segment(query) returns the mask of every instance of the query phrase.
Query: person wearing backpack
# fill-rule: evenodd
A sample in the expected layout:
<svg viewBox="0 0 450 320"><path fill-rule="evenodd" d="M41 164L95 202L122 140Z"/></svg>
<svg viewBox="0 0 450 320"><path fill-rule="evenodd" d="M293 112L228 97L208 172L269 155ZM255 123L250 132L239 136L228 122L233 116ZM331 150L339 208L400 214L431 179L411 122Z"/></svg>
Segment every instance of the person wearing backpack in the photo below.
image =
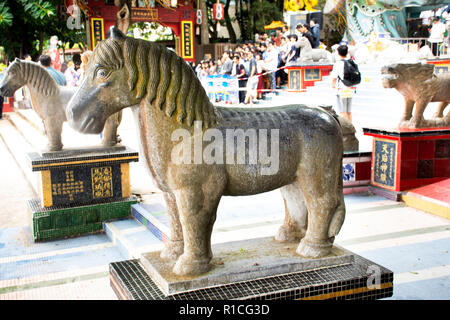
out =
<svg viewBox="0 0 450 320"><path fill-rule="evenodd" d="M347 59L348 51L347 45L340 45L337 49L339 60L334 64L333 69L330 75L332 80L331 88L336 89L336 106L340 116L347 118L351 123L352 119L351 111L352 97L356 89L354 86L360 83L361 77L358 67L354 61L350 59Z"/></svg>

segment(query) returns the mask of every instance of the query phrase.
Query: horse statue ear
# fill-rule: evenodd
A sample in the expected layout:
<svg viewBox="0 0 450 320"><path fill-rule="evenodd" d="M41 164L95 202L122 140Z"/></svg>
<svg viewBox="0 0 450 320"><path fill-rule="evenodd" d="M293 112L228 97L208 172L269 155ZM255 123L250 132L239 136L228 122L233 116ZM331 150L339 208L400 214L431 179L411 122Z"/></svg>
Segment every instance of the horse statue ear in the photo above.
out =
<svg viewBox="0 0 450 320"><path fill-rule="evenodd" d="M121 31L119 28L113 26L113 27L110 28L110 34L112 39L125 39L126 37Z"/></svg>

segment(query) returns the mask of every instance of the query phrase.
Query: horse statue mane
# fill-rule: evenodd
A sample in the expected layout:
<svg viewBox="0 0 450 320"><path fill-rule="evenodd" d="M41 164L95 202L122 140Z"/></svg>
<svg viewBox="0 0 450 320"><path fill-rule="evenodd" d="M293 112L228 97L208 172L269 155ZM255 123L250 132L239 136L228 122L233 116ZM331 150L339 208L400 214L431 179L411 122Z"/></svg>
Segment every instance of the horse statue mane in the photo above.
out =
<svg viewBox="0 0 450 320"><path fill-rule="evenodd" d="M41 94L48 96L53 96L59 94L59 87L55 80L51 76L41 65L35 62L16 59L8 68L8 72L16 72L16 74L21 76L24 81L30 86L34 88Z"/></svg>
<svg viewBox="0 0 450 320"><path fill-rule="evenodd" d="M129 90L138 98L143 98L150 104L164 111L165 115L175 119L180 124L184 123L189 126L193 126L194 121L201 121L207 128L216 123L217 115L215 108L211 103L201 83L190 66L172 51L166 49L160 45L147 41L125 37L115 37L99 43L90 60L95 64L100 64L115 70L125 67L128 74L128 82Z"/></svg>

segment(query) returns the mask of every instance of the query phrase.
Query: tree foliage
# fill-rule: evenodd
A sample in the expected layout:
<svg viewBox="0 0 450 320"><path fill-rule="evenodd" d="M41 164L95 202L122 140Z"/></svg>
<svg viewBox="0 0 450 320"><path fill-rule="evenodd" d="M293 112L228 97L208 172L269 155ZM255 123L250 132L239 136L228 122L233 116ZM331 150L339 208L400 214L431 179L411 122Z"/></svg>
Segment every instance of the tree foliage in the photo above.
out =
<svg viewBox="0 0 450 320"><path fill-rule="evenodd" d="M86 37L84 29L69 29L67 25L67 17L61 17L58 13L58 6L64 4L64 0L0 0L0 46L4 47L9 60L19 57L21 58L27 53L35 57L42 53L44 42L55 34L63 43L68 43L71 48L76 42L82 46L86 46Z"/></svg>
<svg viewBox="0 0 450 320"><path fill-rule="evenodd" d="M56 16L56 8L54 8L52 4L48 1L40 0L31 0L33 1L25 0L18 0L18 2L20 2L24 8L25 12L29 13L34 19L43 21L46 17Z"/></svg>
<svg viewBox="0 0 450 320"><path fill-rule="evenodd" d="M147 40L156 41L161 41L174 40L173 32L169 33L167 32L170 28L169 29L157 23L153 22L138 22L131 25L128 32L135 30L133 29L136 28L140 30L140 37Z"/></svg>
<svg viewBox="0 0 450 320"><path fill-rule="evenodd" d="M6 25L4 26L12 26L13 16L10 12L10 9L6 4L5 2L1 3L0 4L0 26Z"/></svg>
<svg viewBox="0 0 450 320"><path fill-rule="evenodd" d="M227 28L230 39L218 39L217 25L217 21L213 19L212 12L212 5L218 1L216 0L204 0L206 2L208 10L207 15L209 27L209 31L211 42L225 41L228 40L233 43L248 40L253 40L256 33L264 33L264 26L269 24L275 20L283 20L283 4L283 0L234 0L235 8L235 14L231 14L230 9L231 0L222 0L224 7L224 20L220 21L219 23L221 27ZM233 24L236 20L239 30L234 29ZM238 40L236 36L239 32L241 36Z"/></svg>

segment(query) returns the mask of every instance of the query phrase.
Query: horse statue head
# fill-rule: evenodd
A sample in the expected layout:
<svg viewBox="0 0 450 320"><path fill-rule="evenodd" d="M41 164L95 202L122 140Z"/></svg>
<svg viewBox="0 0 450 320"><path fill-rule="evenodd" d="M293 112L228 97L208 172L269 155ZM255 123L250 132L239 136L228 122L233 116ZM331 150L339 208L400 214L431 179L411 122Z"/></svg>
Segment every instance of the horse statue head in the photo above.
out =
<svg viewBox="0 0 450 320"><path fill-rule="evenodd" d="M12 97L17 90L26 85L34 89L38 92L45 96L52 96L58 94L59 92L57 83L43 67L37 63L16 58L13 63L10 64L6 71L3 79L0 85L0 95L10 97Z"/></svg>
<svg viewBox="0 0 450 320"><path fill-rule="evenodd" d="M85 79L69 104L67 111L69 123L75 129L84 133L100 133L107 118L122 109L127 107L146 103L163 110L167 117L173 118L176 122L190 126L197 120L202 121L206 127L214 121L215 113L204 89L191 68L175 53L155 43L126 37L119 29L113 28L110 38L99 43L94 50L86 68Z"/></svg>

